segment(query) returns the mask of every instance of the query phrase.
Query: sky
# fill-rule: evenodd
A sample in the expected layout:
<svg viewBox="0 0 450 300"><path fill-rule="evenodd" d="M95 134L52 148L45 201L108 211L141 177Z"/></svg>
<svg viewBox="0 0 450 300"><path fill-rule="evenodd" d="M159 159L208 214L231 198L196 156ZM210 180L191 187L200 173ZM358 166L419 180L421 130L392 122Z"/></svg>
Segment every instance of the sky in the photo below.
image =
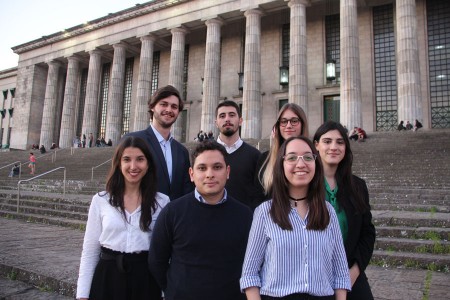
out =
<svg viewBox="0 0 450 300"><path fill-rule="evenodd" d="M59 31L102 17L115 12L135 6L135 4L148 2L150 0L77 0L73 1L63 0L0 0L0 26L1 30L0 39L0 70L16 67L18 63L18 55L13 52L11 48Z"/></svg>

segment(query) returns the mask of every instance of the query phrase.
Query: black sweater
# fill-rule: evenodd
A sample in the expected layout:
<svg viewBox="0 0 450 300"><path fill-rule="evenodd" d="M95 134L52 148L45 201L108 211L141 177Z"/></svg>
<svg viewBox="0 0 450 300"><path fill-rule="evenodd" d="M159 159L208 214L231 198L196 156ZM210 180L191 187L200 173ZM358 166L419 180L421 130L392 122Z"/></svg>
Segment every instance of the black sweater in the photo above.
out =
<svg viewBox="0 0 450 300"><path fill-rule="evenodd" d="M216 205L209 205L198 201L192 192L168 204L161 212L154 227L149 255L149 266L152 273L164 292L166 300L209 300L213 299L217 300L246 299L240 291L239 283L252 217L251 210L229 196L224 203Z"/></svg>
<svg viewBox="0 0 450 300"><path fill-rule="evenodd" d="M230 176L225 187L230 195L239 201L254 209L260 201L261 196L260 191L255 185L254 179L257 173L256 166L257 168L257 163L261 154L259 150L244 142L241 147L234 152L227 155L226 160L230 167Z"/></svg>

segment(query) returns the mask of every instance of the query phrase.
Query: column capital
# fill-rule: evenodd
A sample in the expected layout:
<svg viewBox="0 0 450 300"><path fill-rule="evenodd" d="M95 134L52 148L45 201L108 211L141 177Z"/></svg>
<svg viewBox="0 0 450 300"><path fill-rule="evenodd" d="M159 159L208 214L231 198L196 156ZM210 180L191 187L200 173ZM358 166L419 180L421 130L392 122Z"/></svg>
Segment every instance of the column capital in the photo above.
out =
<svg viewBox="0 0 450 300"><path fill-rule="evenodd" d="M174 33L179 33L186 34L190 32L188 29L182 26L178 26L180 27L168 28L173 36Z"/></svg>
<svg viewBox="0 0 450 300"><path fill-rule="evenodd" d="M311 4L310 0L286 0L284 1L288 2L288 6L290 7L299 5L310 6Z"/></svg>
<svg viewBox="0 0 450 300"><path fill-rule="evenodd" d="M141 36L139 37L142 43L143 40L144 41L150 41L155 42L157 40L157 36L151 33L143 36Z"/></svg>
<svg viewBox="0 0 450 300"><path fill-rule="evenodd" d="M265 13L261 10L263 9L257 8L253 8L249 9L244 12L244 16L246 17L250 15L257 15L261 16Z"/></svg>
<svg viewBox="0 0 450 300"><path fill-rule="evenodd" d="M92 49L94 50L90 50L88 51L89 55L100 55L100 56L104 55L104 51L99 49Z"/></svg>
<svg viewBox="0 0 450 300"><path fill-rule="evenodd" d="M50 60L52 61L48 61L46 62L49 66L60 67L62 66L62 63L60 61L54 60Z"/></svg>
<svg viewBox="0 0 450 300"><path fill-rule="evenodd" d="M205 22L206 26L210 26L211 25L216 24L220 26L224 25L225 23L223 19L219 17L213 17L215 18L206 19Z"/></svg>
<svg viewBox="0 0 450 300"><path fill-rule="evenodd" d="M76 55L73 55L66 57L68 61L69 62L74 61L72 62L84 63L85 61L84 59Z"/></svg>
<svg viewBox="0 0 450 300"><path fill-rule="evenodd" d="M126 44L122 42L117 42L119 43L116 43L112 45L114 49L120 48L126 50L128 49L128 45L126 45Z"/></svg>

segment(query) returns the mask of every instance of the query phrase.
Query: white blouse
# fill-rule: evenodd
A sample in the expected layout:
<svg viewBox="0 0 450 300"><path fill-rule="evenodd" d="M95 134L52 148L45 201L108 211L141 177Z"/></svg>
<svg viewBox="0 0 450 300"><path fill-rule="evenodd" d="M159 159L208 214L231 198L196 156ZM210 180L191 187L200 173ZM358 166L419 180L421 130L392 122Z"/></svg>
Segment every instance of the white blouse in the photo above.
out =
<svg viewBox="0 0 450 300"><path fill-rule="evenodd" d="M102 192L94 196L90 206L84 239L77 286L77 298L88 298L89 296L93 275L97 264L100 258L100 250L101 246L119 252L131 253L149 250L153 228L160 211L171 201L167 195L160 193L156 193L157 208L152 217L152 221L150 225L150 231L144 233L140 228L141 206L131 213L126 212L126 221L120 209L111 206L109 202L109 194Z"/></svg>

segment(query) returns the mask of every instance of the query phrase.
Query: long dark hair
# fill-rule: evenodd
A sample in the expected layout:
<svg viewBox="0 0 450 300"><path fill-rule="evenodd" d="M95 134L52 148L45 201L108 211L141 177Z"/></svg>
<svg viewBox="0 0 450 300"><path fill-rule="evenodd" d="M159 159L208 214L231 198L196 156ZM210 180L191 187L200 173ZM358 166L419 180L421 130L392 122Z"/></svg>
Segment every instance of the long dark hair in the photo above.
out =
<svg viewBox="0 0 450 300"><path fill-rule="evenodd" d="M146 157L148 164L148 168L147 172L142 179L139 187L141 198L141 208L140 227L142 231L149 231L149 227L152 220L152 215L155 211L157 207L156 197L157 187L156 166L146 143L142 138L132 136L128 136L123 139L117 147L113 156L111 168L106 183L106 192L109 193L110 197L109 201L112 206L119 208L125 217L124 199L125 185L125 181L121 169L121 160L123 153L126 148L132 147L140 149Z"/></svg>
<svg viewBox="0 0 450 300"><path fill-rule="evenodd" d="M274 169L273 182L273 198L270 213L272 220L284 230L292 230L293 228L289 218L289 214L291 210L291 206L289 198L289 183L285 175L284 168L284 159L283 157L286 153L286 147L292 140L300 140L305 142L310 148L312 153L318 155L318 153L311 141L306 137L301 136L299 137L292 137L286 140L282 145L278 153ZM323 230L328 226L330 219L328 210L325 201L324 175L322 165L320 159L315 159L315 173L313 178L309 184L308 189L307 201L309 206L308 220L307 229L318 230Z"/></svg>
<svg viewBox="0 0 450 300"><path fill-rule="evenodd" d="M353 156L350 145L350 142L345 129L340 123L333 121L327 121L318 128L313 138L314 142L318 143L322 135L333 130L337 130L341 136L345 144L345 152L344 157L338 165L335 176L338 188L337 197L338 203L345 209L352 205L353 205L357 212L362 213L369 209L368 204L364 201L365 197L365 189L356 183L353 177L352 166L353 160ZM345 193L350 193L350 197Z"/></svg>
<svg viewBox="0 0 450 300"><path fill-rule="evenodd" d="M309 133L308 124L306 115L304 111L298 104L292 103L286 103L280 110L278 114L276 123L274 124L273 129L274 134L272 144L270 149L269 154L258 171L258 178L260 182L263 187L266 194L270 195L272 187L273 181L273 174L272 170L275 164L276 157L282 144L284 141L280 131L279 125L280 119L284 112L291 110L300 120L301 126L301 130L300 135L308 137Z"/></svg>

